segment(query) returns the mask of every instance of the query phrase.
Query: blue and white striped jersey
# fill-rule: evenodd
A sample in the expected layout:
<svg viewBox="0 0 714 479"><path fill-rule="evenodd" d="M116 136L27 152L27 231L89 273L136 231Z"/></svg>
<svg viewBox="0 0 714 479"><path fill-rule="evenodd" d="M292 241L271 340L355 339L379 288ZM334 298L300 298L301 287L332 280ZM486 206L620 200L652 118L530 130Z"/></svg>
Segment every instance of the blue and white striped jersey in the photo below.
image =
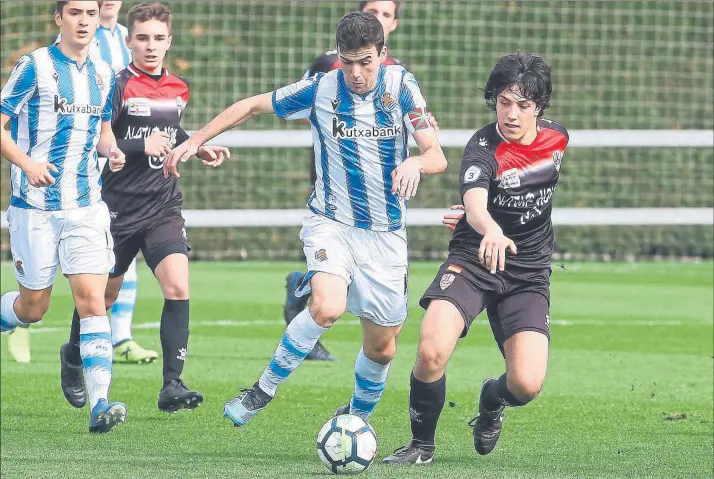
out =
<svg viewBox="0 0 714 479"><path fill-rule="evenodd" d="M113 30L100 25L90 46L90 54L96 63L99 59L111 65L116 75L127 67L132 61L132 54L126 43L126 39L128 35L128 30L124 25L117 24ZM61 34L56 37L55 43L59 43Z"/></svg>
<svg viewBox="0 0 714 479"><path fill-rule="evenodd" d="M414 76L402 67L381 65L375 89L361 96L348 90L342 70L337 69L325 74L319 73L311 77L273 91L273 108L279 117L289 120L310 118L316 161L317 181L307 206L314 212L355 227L378 231L396 231L405 228L406 203L392 192L391 172L408 157L408 135L423 127L426 113L426 104Z"/></svg>
<svg viewBox="0 0 714 479"><path fill-rule="evenodd" d="M111 121L112 109L112 97L115 81L112 69L104 62L94 62L89 58L81 66L64 55L56 45L38 49L20 59L0 94L0 111L11 118L11 136L19 147L35 162L50 162L60 173L52 173L56 181L53 186L38 188L32 187L23 171L15 165L11 165L11 204L18 207L53 211L88 206L101 199L101 185L96 146L100 138L102 121Z"/></svg>

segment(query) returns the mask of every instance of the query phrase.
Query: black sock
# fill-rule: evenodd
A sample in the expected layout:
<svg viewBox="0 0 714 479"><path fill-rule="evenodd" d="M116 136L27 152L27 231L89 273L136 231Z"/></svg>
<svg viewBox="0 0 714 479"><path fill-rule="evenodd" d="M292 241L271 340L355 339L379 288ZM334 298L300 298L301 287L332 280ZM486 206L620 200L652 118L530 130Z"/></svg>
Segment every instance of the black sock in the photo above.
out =
<svg viewBox="0 0 714 479"><path fill-rule="evenodd" d="M446 389L445 375L436 381L431 383L425 383L417 379L412 372L410 380L410 412L411 428L413 440L418 441L420 445L428 447L434 447L435 441L435 434L438 420L445 403Z"/></svg>
<svg viewBox="0 0 714 479"><path fill-rule="evenodd" d="M491 383L486 389L484 396L484 408L489 411L494 411L503 406L509 406L513 407L522 406L527 403L520 400L511 393L507 386L507 373L504 373L495 384Z"/></svg>
<svg viewBox="0 0 714 479"><path fill-rule="evenodd" d="M189 332L189 300L165 300L160 325L160 335L163 357L163 371L164 387L173 379L179 379L183 369L187 351L187 347Z"/></svg>
<svg viewBox="0 0 714 479"><path fill-rule="evenodd" d="M75 365L81 365L82 363L80 348L80 318L77 310L75 309L73 313L69 340L70 350L69 362Z"/></svg>

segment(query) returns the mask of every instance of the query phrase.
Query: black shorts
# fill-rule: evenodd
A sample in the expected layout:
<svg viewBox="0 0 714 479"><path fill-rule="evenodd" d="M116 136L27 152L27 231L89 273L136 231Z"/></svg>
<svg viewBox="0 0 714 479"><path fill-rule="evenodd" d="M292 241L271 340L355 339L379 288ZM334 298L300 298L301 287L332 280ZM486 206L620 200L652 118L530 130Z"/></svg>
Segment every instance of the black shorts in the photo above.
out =
<svg viewBox="0 0 714 479"><path fill-rule="evenodd" d="M115 265L109 277L116 277L124 275L137 254L141 251L147 264L153 272L160 262L169 255L178 253L187 255L190 250L187 240L183 216L170 216L149 222L144 222L137 227L129 228L123 225L111 224L111 232L114 242Z"/></svg>
<svg viewBox="0 0 714 479"><path fill-rule="evenodd" d="M550 338L550 318L549 314L550 296L549 286L551 269L532 270L506 265L505 271L492 274L481 264L460 256L450 255L440 268L438 274L421 299L419 304L426 310L432 299L445 300L454 304L461 314L465 324L461 337L465 337L473 321L485 308L494 337L503 354L503 343L509 338L521 331L535 331L540 332Z"/></svg>

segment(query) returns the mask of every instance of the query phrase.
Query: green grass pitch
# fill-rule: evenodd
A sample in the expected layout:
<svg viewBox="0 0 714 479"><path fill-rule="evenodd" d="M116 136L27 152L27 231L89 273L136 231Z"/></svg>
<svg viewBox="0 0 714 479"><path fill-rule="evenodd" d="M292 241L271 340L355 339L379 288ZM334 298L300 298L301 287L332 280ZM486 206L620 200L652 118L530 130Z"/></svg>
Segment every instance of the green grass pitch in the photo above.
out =
<svg viewBox="0 0 714 479"><path fill-rule="evenodd" d="M425 468L396 468L375 464L364 477L555 478L712 478L713 434L713 337L712 264L577 264L554 269L552 280L552 348L548 377L541 397L524 408L507 410L502 438L493 454L482 458L474 453L468 421L474 414L479 386L484 377L502 374L504 365L483 317L459 345L447 371L447 404L438 427L436 463ZM285 273L299 265L280 263L194 263L191 268L191 336L184 378L206 396L205 404L195 412L164 415L155 408L161 381L161 363L145 366L115 365L111 398L125 402L129 408L127 424L104 436L87 433L88 409L75 410L65 402L59 387L59 347L68 337L71 299L66 281L58 279L50 312L32 335L32 363L15 364L6 352L6 338L2 338L1 373L1 478L310 478L328 475L315 452L315 436L335 408L349 399L353 385L353 364L361 338L355 318L346 315L322 340L340 360L332 364L305 362L282 387L272 404L244 429L234 429L222 415L222 404L258 378L281 336ZM409 373L414 360L422 311L416 302L436 271L436 263L414 263L410 270L410 311L384 395L371 420L380 439L380 459L409 439L408 404ZM160 290L145 265L141 265L134 337L143 345L161 351L157 327L162 306ZM2 292L15 287L11 267L2 265Z"/></svg>

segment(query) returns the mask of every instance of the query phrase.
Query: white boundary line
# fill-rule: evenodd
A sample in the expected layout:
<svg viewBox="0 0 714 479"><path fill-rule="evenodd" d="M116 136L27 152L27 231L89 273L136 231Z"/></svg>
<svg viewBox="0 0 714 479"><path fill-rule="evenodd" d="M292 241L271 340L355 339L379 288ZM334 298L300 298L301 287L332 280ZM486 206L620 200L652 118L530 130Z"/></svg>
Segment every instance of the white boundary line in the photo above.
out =
<svg viewBox="0 0 714 479"><path fill-rule="evenodd" d="M607 321L581 320L564 320L552 319L550 325L561 326L590 326L623 327L684 326L714 326L714 323L708 323L700 321L658 320ZM249 320L245 321L229 320L216 320L214 321L199 321L191 322L191 327L235 327L240 328L262 326L285 326L284 320ZM68 332L70 328L46 327L39 326L30 328L31 333L45 333ZM149 323L141 323L132 325L134 329L159 329L161 322L153 322ZM361 321L354 319L338 320L337 325L359 326ZM488 326L488 322L484 320L477 320L472 324L480 326Z"/></svg>

